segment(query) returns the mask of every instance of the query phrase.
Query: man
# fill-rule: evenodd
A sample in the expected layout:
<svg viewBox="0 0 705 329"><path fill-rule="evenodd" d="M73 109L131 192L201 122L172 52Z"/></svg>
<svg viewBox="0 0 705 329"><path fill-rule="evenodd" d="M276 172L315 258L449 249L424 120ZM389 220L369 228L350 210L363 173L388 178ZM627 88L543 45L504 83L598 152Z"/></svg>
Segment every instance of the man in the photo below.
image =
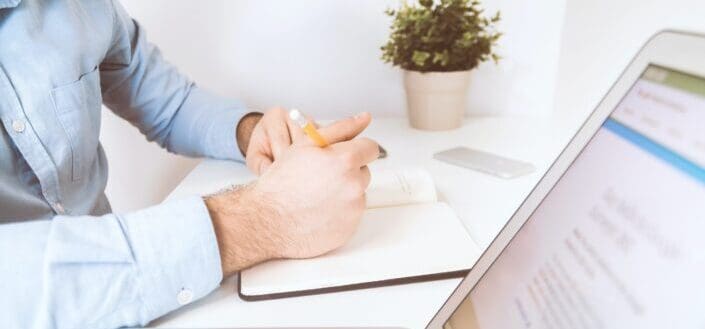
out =
<svg viewBox="0 0 705 329"><path fill-rule="evenodd" d="M245 112L239 103L214 97L194 85L161 58L157 49L146 41L144 32L115 0L0 0L0 224L0 328L109 328L140 325L203 296L217 287L223 277L268 259L315 257L340 246L353 234L364 208L364 191L371 177L366 165L378 157L377 145L369 139L355 138L370 122L369 113L344 120L320 130L333 145L323 149L314 146L287 119L283 110L272 110L263 115ZM107 176L107 162L98 140L101 102L139 128L146 137L175 153L241 161L245 153L248 166L261 177L254 184L225 191L203 199L195 196L127 214L112 214L104 192Z"/></svg>

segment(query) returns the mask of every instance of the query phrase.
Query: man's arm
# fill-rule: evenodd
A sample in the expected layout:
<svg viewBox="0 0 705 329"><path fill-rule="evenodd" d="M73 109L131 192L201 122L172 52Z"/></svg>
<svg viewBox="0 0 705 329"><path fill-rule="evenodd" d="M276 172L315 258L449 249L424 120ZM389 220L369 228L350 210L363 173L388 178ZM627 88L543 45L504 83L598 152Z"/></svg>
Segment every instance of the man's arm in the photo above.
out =
<svg viewBox="0 0 705 329"><path fill-rule="evenodd" d="M100 66L102 94L104 104L121 117L135 125L150 141L154 141L171 152L190 156L207 157L234 160L244 160L236 139L236 128L242 117L247 114L244 105L237 101L216 96L200 88L170 64L163 59L157 47L147 41L144 30L132 20L117 0L108 0L112 3L114 12L113 35L109 51ZM239 141L246 146L248 141ZM249 135L241 134L246 139Z"/></svg>
<svg viewBox="0 0 705 329"><path fill-rule="evenodd" d="M208 209L200 198L193 197L122 215L109 214L101 217L79 216L59 216L46 220L0 225L0 280L3 284L3 296L0 300L0 318L3 327L14 328L110 328L141 325L187 302L201 298L218 286L222 278L221 260Z"/></svg>
<svg viewBox="0 0 705 329"><path fill-rule="evenodd" d="M204 296L217 286L222 277L266 260L280 258L307 258L320 255L343 245L354 232L365 208L364 193L371 177L367 165L378 157L377 143L363 138L347 141L349 131L363 130L368 120L347 119L319 130L331 144L328 148L315 147L301 132L293 134L294 145L286 150L257 181L249 185L221 192L205 198L193 197L122 215L112 214L99 217L83 216L58 216L48 220L0 225L0 280L4 285L3 296L0 300L0 324L12 328L107 328L142 325L184 304Z"/></svg>

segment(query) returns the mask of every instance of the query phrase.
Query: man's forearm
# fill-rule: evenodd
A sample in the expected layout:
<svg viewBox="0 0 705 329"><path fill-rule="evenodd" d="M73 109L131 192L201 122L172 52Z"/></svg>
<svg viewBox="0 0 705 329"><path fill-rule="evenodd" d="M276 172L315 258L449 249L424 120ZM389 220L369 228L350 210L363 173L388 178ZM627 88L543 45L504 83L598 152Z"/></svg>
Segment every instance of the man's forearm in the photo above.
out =
<svg viewBox="0 0 705 329"><path fill-rule="evenodd" d="M220 250L221 264L224 277L231 275L240 270L270 259L278 257L278 249L284 242L282 237L276 234L277 230L273 227L275 218L279 218L277 208L271 203L267 202L266 196L257 196L250 185L235 187L231 191L219 193L205 198L205 202L210 214Z"/></svg>

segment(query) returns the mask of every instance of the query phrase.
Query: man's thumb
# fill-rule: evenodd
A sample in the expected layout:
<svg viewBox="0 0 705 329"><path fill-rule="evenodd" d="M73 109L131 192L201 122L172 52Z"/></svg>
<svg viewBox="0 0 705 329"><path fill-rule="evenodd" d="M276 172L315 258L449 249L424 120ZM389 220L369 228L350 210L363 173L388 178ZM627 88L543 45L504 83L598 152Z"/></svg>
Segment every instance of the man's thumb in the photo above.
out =
<svg viewBox="0 0 705 329"><path fill-rule="evenodd" d="M363 112L352 117L337 121L328 126L319 129L320 134L324 137L329 144L333 144L350 140L354 138L367 128L371 121L371 115L367 112Z"/></svg>

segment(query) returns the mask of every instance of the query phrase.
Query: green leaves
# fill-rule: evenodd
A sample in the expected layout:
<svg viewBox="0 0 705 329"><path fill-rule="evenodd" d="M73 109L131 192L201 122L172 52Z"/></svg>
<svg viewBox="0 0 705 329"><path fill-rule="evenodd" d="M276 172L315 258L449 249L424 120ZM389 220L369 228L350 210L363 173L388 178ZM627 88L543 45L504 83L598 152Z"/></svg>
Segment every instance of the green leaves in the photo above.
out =
<svg viewBox="0 0 705 329"><path fill-rule="evenodd" d="M444 50L443 52L435 52L434 55L433 60L432 60L434 64L439 64L442 66L447 66L450 61L450 58L448 50Z"/></svg>
<svg viewBox="0 0 705 329"><path fill-rule="evenodd" d="M411 59L414 63L415 64L420 67L425 66L426 61L431 57L431 54L427 52L423 51L414 51Z"/></svg>
<svg viewBox="0 0 705 329"><path fill-rule="evenodd" d="M394 18L391 27L390 40L381 48L384 61L405 69L424 72L431 71L457 71L473 69L482 62L488 60L498 61L500 57L493 53L493 49L502 34L495 31L495 24L502 20L499 11L491 17L483 17L483 11L478 0L418 0L418 5L403 3L398 10L388 9L385 13Z"/></svg>
<svg viewBox="0 0 705 329"><path fill-rule="evenodd" d="M431 8L433 5L433 0L419 0L419 4L422 6L426 8Z"/></svg>

